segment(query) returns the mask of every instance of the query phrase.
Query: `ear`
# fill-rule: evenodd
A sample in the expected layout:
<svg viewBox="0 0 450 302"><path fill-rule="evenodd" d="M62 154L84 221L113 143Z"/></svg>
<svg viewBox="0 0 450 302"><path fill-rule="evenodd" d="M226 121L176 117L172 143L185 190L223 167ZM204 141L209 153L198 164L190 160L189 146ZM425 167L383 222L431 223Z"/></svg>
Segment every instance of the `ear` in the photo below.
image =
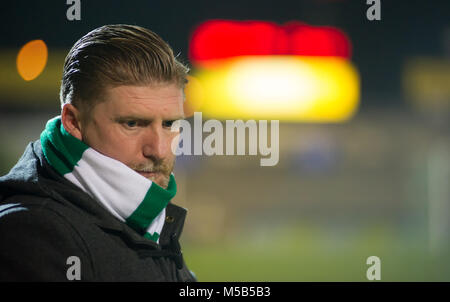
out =
<svg viewBox="0 0 450 302"><path fill-rule="evenodd" d="M63 126L64 126L65 130L73 136L80 140L82 140L81 122L81 114L79 110L71 104L68 103L63 105L61 116Z"/></svg>

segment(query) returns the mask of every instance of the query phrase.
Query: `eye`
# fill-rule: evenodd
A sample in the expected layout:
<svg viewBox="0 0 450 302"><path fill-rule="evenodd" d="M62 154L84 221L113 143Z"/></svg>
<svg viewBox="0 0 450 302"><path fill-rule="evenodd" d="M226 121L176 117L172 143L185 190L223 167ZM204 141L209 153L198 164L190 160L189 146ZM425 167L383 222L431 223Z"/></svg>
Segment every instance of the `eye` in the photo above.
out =
<svg viewBox="0 0 450 302"><path fill-rule="evenodd" d="M162 125L164 125L162 126L168 128L172 127L173 123L177 120L170 120L168 121L163 121Z"/></svg>
<svg viewBox="0 0 450 302"><path fill-rule="evenodd" d="M137 121L131 120L126 122L125 121L125 125L130 128L133 128L137 126L138 125Z"/></svg>

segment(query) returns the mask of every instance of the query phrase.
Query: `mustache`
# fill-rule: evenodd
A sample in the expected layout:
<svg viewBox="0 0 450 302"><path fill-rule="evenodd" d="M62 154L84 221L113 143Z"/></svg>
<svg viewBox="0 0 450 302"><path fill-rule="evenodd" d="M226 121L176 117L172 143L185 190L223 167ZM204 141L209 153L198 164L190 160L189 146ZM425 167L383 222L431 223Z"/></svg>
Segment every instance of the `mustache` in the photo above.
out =
<svg viewBox="0 0 450 302"><path fill-rule="evenodd" d="M172 169L171 167L172 166L167 163L161 161L156 163L154 162L143 163L135 164L131 164L129 167L134 170L144 172L150 172L157 173L170 174Z"/></svg>

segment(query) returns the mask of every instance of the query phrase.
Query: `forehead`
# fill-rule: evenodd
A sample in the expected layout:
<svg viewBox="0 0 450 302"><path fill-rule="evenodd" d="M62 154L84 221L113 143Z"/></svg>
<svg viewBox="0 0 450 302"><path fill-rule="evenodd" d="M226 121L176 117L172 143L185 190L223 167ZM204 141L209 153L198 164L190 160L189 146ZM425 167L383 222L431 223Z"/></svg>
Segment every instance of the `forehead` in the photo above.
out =
<svg viewBox="0 0 450 302"><path fill-rule="evenodd" d="M134 86L119 86L111 88L106 88L104 97L106 101L104 103L106 108L110 113L123 114L133 114L148 115L152 116L157 115L178 115L183 113L183 100L184 96L181 88L174 84L156 84L158 85Z"/></svg>

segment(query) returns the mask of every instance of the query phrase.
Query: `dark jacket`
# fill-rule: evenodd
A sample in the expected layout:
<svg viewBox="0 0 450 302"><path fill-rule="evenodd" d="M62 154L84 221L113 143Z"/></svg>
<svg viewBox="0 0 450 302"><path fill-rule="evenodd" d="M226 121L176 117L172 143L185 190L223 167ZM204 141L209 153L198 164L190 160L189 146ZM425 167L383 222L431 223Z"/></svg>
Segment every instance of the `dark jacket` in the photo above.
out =
<svg viewBox="0 0 450 302"><path fill-rule="evenodd" d="M79 277L84 281L196 281L184 263L178 241L185 220L186 210L171 203L166 207L166 221L161 233L159 245L145 238L117 219L87 194L60 175L49 165L43 156L39 140L29 144L20 160L7 175L0 177L0 281L65 281Z"/></svg>

